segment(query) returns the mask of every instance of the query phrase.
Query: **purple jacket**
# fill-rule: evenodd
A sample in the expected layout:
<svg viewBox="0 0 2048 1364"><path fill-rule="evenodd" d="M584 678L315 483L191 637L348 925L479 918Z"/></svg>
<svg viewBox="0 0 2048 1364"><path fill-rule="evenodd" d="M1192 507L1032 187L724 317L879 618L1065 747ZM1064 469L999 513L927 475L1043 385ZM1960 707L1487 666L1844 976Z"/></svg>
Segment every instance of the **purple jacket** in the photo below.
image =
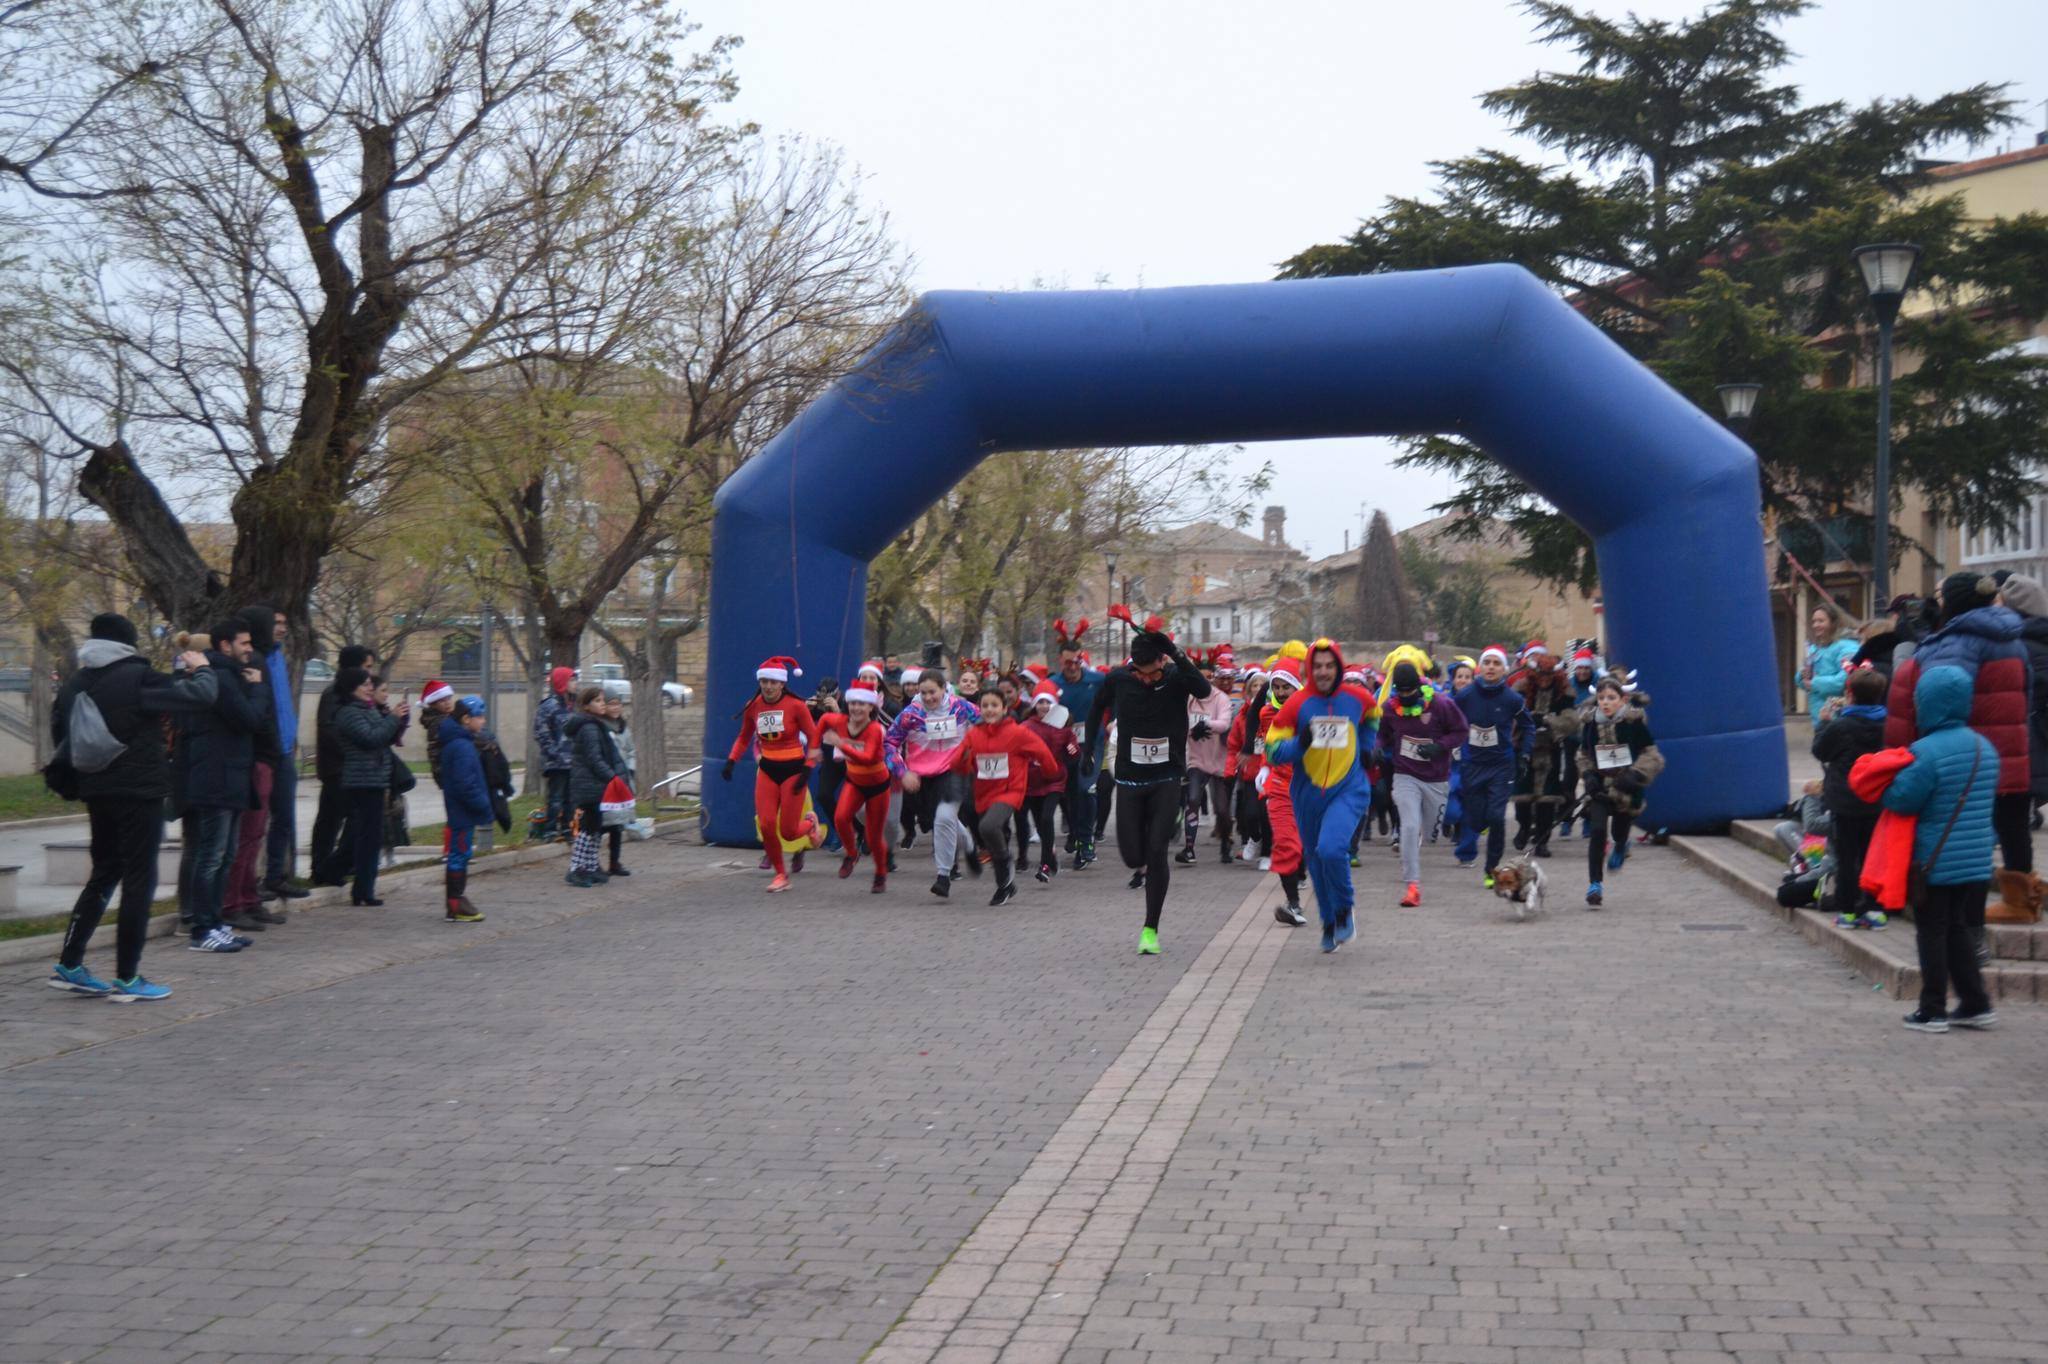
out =
<svg viewBox="0 0 2048 1364"><path fill-rule="evenodd" d="M1468 738L1468 722L1447 691L1425 684L1423 693L1424 701L1417 715L1403 714L1398 696L1390 692L1381 707L1377 743L1384 760L1391 760L1392 770L1428 783L1447 782L1453 758ZM1432 740L1443 749L1433 760L1412 756L1415 745Z"/></svg>

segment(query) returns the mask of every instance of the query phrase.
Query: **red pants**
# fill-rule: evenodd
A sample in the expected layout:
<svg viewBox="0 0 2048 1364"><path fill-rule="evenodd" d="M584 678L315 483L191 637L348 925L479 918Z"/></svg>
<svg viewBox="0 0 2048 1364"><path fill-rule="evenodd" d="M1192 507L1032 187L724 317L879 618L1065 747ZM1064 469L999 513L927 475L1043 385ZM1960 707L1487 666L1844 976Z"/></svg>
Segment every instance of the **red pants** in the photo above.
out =
<svg viewBox="0 0 2048 1364"><path fill-rule="evenodd" d="M755 791L756 813L771 866L778 875L785 872L782 843L804 837L810 824L802 809L807 792L809 769L802 761L762 760L757 769ZM779 831L780 838L769 837L770 831Z"/></svg>
<svg viewBox="0 0 2048 1364"><path fill-rule="evenodd" d="M1271 850L1272 872L1284 875L1298 873L1303 866L1303 851L1293 807L1285 783L1269 780L1265 798L1266 812L1271 834Z"/></svg>
<svg viewBox="0 0 2048 1364"><path fill-rule="evenodd" d="M260 865L264 851L269 820L269 806L274 777L272 766L261 761L251 764L251 780L254 808L240 813L236 851L230 869L223 900L223 913L253 912L261 906Z"/></svg>
<svg viewBox="0 0 2048 1364"><path fill-rule="evenodd" d="M841 785L834 814L834 822L846 857L856 857L859 844L853 821L861 816L877 876L886 875L890 836L888 814L891 792L891 782L885 781L869 787L863 787L849 779Z"/></svg>

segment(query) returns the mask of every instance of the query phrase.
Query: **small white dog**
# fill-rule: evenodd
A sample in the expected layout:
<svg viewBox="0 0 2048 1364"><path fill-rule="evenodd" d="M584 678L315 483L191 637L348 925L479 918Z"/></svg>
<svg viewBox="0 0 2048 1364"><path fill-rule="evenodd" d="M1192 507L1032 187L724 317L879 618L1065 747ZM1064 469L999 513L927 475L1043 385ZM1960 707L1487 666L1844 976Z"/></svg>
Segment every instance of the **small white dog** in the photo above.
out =
<svg viewBox="0 0 2048 1364"><path fill-rule="evenodd" d="M1545 888L1545 875L1540 862L1532 855L1523 855L1501 865L1495 869L1494 891L1495 895L1514 903L1516 920L1524 919L1529 913L1542 913Z"/></svg>

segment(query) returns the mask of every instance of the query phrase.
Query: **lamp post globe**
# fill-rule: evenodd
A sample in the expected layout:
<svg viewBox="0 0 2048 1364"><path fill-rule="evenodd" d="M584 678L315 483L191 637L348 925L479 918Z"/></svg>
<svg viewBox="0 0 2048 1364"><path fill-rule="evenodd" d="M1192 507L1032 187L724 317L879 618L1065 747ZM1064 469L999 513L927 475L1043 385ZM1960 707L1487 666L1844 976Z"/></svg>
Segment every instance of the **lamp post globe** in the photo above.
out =
<svg viewBox="0 0 2048 1364"><path fill-rule="evenodd" d="M1886 242L1861 245L1850 253L1861 271L1879 327L1878 384L1878 436L1872 503L1872 605L1889 601L1889 546L1892 336L1894 325L1922 248L1914 243Z"/></svg>

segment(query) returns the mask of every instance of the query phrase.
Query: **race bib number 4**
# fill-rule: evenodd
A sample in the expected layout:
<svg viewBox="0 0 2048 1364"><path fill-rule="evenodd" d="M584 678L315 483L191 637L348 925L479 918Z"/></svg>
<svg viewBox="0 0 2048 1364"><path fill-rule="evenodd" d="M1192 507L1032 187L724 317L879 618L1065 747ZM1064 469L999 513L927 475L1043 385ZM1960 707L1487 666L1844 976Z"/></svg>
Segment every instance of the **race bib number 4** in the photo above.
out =
<svg viewBox="0 0 2048 1364"><path fill-rule="evenodd" d="M1403 736L1400 741L1400 756L1411 761L1420 762L1428 761L1422 751L1422 746L1429 741Z"/></svg>
<svg viewBox="0 0 2048 1364"><path fill-rule="evenodd" d="M1169 741L1163 738L1132 738L1129 748L1130 758L1135 765L1157 765L1169 762L1171 751Z"/></svg>
<svg viewBox="0 0 2048 1364"><path fill-rule="evenodd" d="M1349 746L1349 723L1345 718L1336 716L1314 717L1310 722L1310 748L1323 750L1342 749Z"/></svg>
<svg viewBox="0 0 2048 1364"><path fill-rule="evenodd" d="M1598 744L1595 749L1598 768L1603 771L1617 769L1629 766L1632 760L1629 748L1626 744Z"/></svg>
<svg viewBox="0 0 2048 1364"><path fill-rule="evenodd" d="M757 715L756 728L758 737L766 739L781 738L784 733L785 715L779 710L763 712Z"/></svg>
<svg viewBox="0 0 2048 1364"><path fill-rule="evenodd" d="M960 726L957 718L949 714L943 716L927 718L925 726L925 736L928 743L948 743L958 738Z"/></svg>
<svg viewBox="0 0 2048 1364"><path fill-rule="evenodd" d="M1010 777L1009 753L996 753L998 754L977 755L976 762L977 767L976 771L977 779L984 781L1004 781Z"/></svg>
<svg viewBox="0 0 2048 1364"><path fill-rule="evenodd" d="M1477 749L1494 747L1498 745L1499 739L1497 728L1493 726L1475 726L1470 730L1468 741L1470 747Z"/></svg>

